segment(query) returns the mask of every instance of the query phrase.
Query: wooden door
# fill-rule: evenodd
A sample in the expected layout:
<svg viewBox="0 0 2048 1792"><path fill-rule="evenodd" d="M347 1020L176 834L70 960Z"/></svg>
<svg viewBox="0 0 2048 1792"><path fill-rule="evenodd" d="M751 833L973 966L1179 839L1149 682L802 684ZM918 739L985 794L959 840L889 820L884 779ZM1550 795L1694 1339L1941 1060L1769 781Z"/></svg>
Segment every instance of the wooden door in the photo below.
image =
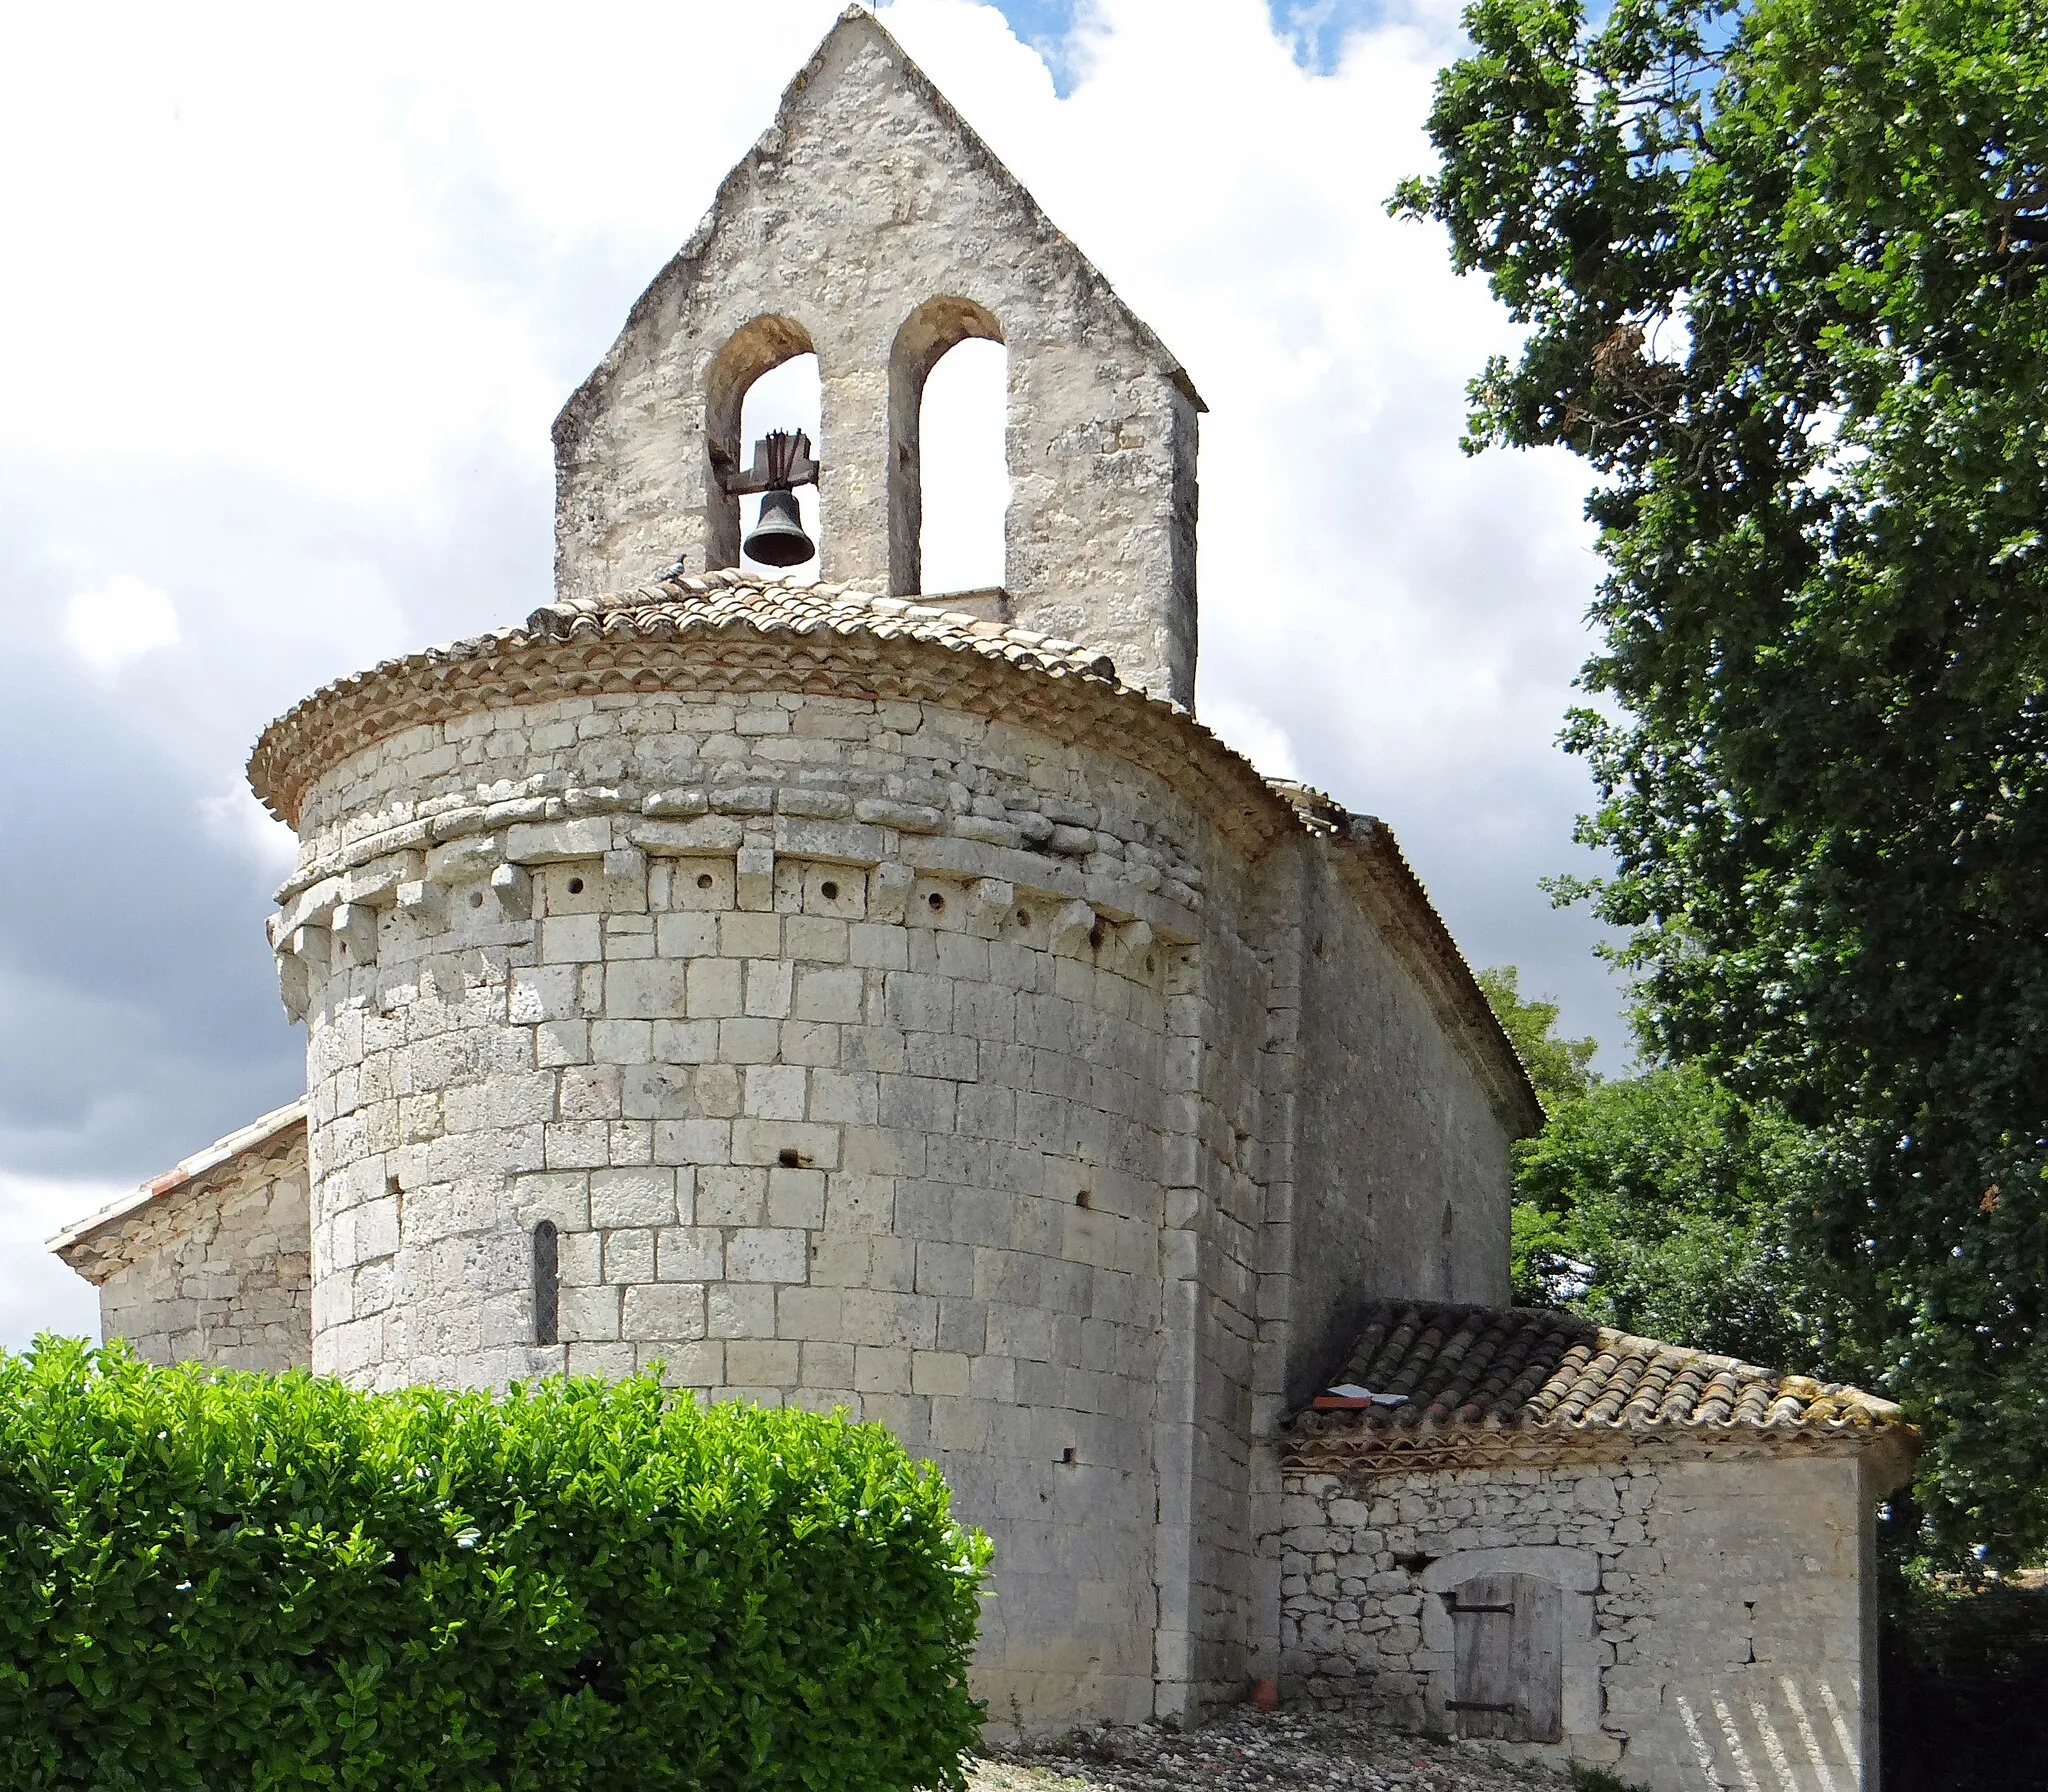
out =
<svg viewBox="0 0 2048 1792"><path fill-rule="evenodd" d="M1453 1618L1455 1645L1455 1690L1450 1704L1459 1736L1507 1740L1558 1741L1562 1733L1562 1592L1556 1585L1521 1575L1484 1575L1471 1578L1443 1597Z"/></svg>

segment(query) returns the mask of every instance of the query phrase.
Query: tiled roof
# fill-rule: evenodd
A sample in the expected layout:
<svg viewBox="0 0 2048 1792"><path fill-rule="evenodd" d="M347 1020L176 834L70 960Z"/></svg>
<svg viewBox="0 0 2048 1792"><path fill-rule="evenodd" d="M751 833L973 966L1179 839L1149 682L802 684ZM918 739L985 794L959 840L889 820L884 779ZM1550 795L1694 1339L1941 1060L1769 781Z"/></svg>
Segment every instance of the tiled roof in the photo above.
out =
<svg viewBox="0 0 2048 1792"><path fill-rule="evenodd" d="M1853 1387L1775 1372L1727 1357L1633 1336L1555 1311L1383 1302L1371 1308L1350 1356L1331 1382L1405 1398L1398 1404L1297 1413L1288 1427L1298 1437L1335 1433L1518 1429L1541 1434L1611 1429L1639 1432L1806 1434L1905 1428L1900 1408Z"/></svg>
<svg viewBox="0 0 2048 1792"><path fill-rule="evenodd" d="M796 688L951 703L1117 754L1157 775L1202 807L1224 835L1256 859L1293 826L1324 840L1345 880L1417 975L1517 1136L1540 1127L1541 1114L1523 1070L1450 936L1383 824L1297 786L1273 785L1185 709L1120 681L1113 660L1098 648L969 613L822 584L801 585L727 569L694 576L668 575L619 594L561 599L533 611L523 624L388 660L325 685L266 727L248 762L251 788L272 814L296 828L308 786L344 757L390 735L484 706L663 689L744 690ZM378 852L418 844L398 835L428 825L416 818L377 838ZM306 882L334 872L335 866L301 867Z"/></svg>
<svg viewBox="0 0 2048 1792"><path fill-rule="evenodd" d="M672 576L620 594L562 599L530 614L525 630L534 637L557 640L633 637L662 639L694 630L745 630L768 635L858 634L923 641L1054 674L1118 682L1114 661L1099 649L963 613L900 599L872 596L840 585L787 583L729 570L697 576Z"/></svg>

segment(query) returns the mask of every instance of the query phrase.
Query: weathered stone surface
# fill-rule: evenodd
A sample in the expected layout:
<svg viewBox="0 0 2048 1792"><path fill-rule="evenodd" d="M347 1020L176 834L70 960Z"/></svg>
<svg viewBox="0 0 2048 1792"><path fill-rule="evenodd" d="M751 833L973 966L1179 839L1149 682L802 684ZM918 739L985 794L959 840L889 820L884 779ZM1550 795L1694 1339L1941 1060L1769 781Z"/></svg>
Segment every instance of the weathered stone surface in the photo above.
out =
<svg viewBox="0 0 2048 1792"><path fill-rule="evenodd" d="M113 1212L72 1227L52 1243L67 1263L99 1288L102 1336L126 1338L143 1358L162 1364L191 1360L240 1369L278 1370L306 1366L310 1359L309 1204L306 1127L302 1111L294 1105L148 1184Z"/></svg>
<svg viewBox="0 0 2048 1792"><path fill-rule="evenodd" d="M1488 1743L1511 1756L1610 1763L1623 1781L1661 1792L1747 1782L1763 1766L1788 1763L1778 1780L1850 1788L1876 1784L1876 1591L1869 1568L1872 1466L1859 1454L1769 1455L1754 1447L1721 1454L1680 1441L1646 1441L1608 1461L1510 1464L1364 1476L1287 1470L1281 1480L1281 1525L1263 1541L1281 1576L1277 1676L1287 1696L1356 1707L1405 1728L1451 1731L1455 1641L1448 1595L1475 1575L1525 1574L1559 1587L1564 1603L1564 1738L1559 1744Z"/></svg>
<svg viewBox="0 0 2048 1792"><path fill-rule="evenodd" d="M590 595L640 583L681 559L692 573L739 562L739 506L719 489L715 467L750 462L753 444L738 441L741 401L752 379L795 354L817 353L822 391L821 553L823 577L901 596L921 592L919 415L924 378L946 349L971 336L1009 346L1008 448L1012 483L1004 580L1012 619L1026 628L1107 648L1128 682L1192 705L1196 640L1194 554L1197 396L1186 374L864 9L851 9L787 92L773 126L724 183L706 223L641 298L621 338L557 420L557 581L564 594Z"/></svg>
<svg viewBox="0 0 2048 1792"><path fill-rule="evenodd" d="M388 913L374 965L308 960L309 1079L315 1162L316 1366L362 1384L497 1383L518 1375L652 1364L707 1395L850 1407L942 1463L964 1516L993 1530L1003 1551L978 1669L981 1690L1035 1726L1206 1707L1236 1695L1245 1670L1255 1588L1250 1437L1282 1404L1287 1338L1339 1324L1336 1293L1304 1288L1299 1257L1352 1250L1346 1227L1368 1228L1389 1254L1436 1251L1441 1216L1348 1210L1341 1191L1360 1177L1437 1164L1448 1124L1491 1141L1491 1158L1448 1164L1469 1249L1440 1284L1463 1299L1491 1298L1505 1252L1507 1123L1398 954L1368 926L1345 938L1352 968L1306 992L1288 968L1303 948L1305 891L1327 912L1345 898L1322 848L1307 834L1254 861L1197 796L1101 747L924 704L795 691L733 697L660 691L527 702L513 728L498 710L454 714L351 754L312 782L301 815L308 857L336 850L363 817L460 804L480 790L605 791L618 808L509 829L504 849L527 857L528 915L489 900L506 866L444 844L442 902ZM1059 855L830 817L890 791L942 796L941 815L1089 813L1093 836L1140 849L1081 880ZM1305 1227L1286 1208L1305 1048L1360 1119L1342 1181ZM638 796L677 755L723 767L722 788L767 792L735 814L649 820ZM561 1345L533 1345L530 1227L545 1216L560 1229ZM1199 909L1161 905L1137 875L1161 862L1183 867L1205 893ZM793 776L777 745L799 729L820 745ZM1344 1053L1369 998L1377 1052ZM771 712L791 727L738 726Z"/></svg>

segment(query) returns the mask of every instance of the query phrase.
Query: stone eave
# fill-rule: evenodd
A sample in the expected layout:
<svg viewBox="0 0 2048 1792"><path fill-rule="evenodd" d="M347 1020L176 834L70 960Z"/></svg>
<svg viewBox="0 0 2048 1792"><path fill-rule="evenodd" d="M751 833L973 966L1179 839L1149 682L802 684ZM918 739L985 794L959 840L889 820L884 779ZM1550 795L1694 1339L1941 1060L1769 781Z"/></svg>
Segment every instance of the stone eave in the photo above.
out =
<svg viewBox="0 0 2048 1792"><path fill-rule="evenodd" d="M1452 1423L1399 1429L1374 1425L1320 1431L1302 1430L1294 1420L1270 1441L1282 1468L1305 1473L1368 1474L1642 1461L1658 1457L1699 1460L1867 1457L1886 1492L1909 1477L1920 1446L1919 1431L1899 1417L1878 1422L1834 1421L1759 1425L1673 1422L1525 1424Z"/></svg>
<svg viewBox="0 0 2048 1792"><path fill-rule="evenodd" d="M1145 769L1194 801L1227 841L1253 863L1289 834L1305 833L1335 851L1341 876L1413 976L1510 1128L1528 1132L1541 1122L1524 1074L1450 934L1383 823L1348 816L1325 798L1319 810L1267 779L1184 708L1118 682L1111 662L1086 648L901 600L879 600L825 586L792 588L868 607L794 625L690 615L677 598L749 584L739 574L720 572L615 597L543 607L523 626L393 659L326 685L265 728L248 762L251 788L272 814L296 828L306 788L349 756L405 730L472 712L565 698L671 691L725 695L791 691L883 701L928 701L1099 749ZM300 868L280 896L378 857L508 821L542 819L538 799L530 816L515 804L409 822L352 843L344 858ZM569 793L547 800L547 817L637 804L638 792ZM1344 818L1334 834L1324 812Z"/></svg>
<svg viewBox="0 0 2048 1792"><path fill-rule="evenodd" d="M99 1210L67 1226L46 1241L47 1247L88 1280L99 1282L105 1273L92 1248L94 1238L157 1202L199 1184L225 1169L231 1170L244 1159L273 1152L280 1140L306 1126L306 1102L303 1097L265 1114L226 1135Z"/></svg>
<svg viewBox="0 0 2048 1792"><path fill-rule="evenodd" d="M1184 367L1153 330L1126 305L1100 271L1047 216L1034 197L950 103L881 23L863 6L849 5L782 93L773 122L720 183L710 208L684 245L635 300L622 330L607 353L566 402L553 423L553 439L559 448L573 437L588 408L619 372L648 318L666 305L681 301L694 285L698 266L744 190L762 169L779 158L787 130L804 94L822 72L831 48L844 34L863 33L880 45L898 67L907 85L954 136L967 160L979 166L1073 264L1074 272L1123 324L1198 413L1208 410Z"/></svg>
<svg viewBox="0 0 2048 1792"><path fill-rule="evenodd" d="M900 633L833 625L764 628L748 621L640 620L652 612L619 607L558 634L517 627L390 660L327 684L273 722L261 734L247 767L251 788L272 815L296 828L304 793L317 778L354 753L407 729L483 709L578 697L656 692L718 693L794 692L882 701L933 701L991 720L1033 727L1063 741L1080 739L1140 766L1193 798L1222 833L1254 860L1297 825L1293 813L1248 762L1180 707L1048 655L1035 665Z"/></svg>

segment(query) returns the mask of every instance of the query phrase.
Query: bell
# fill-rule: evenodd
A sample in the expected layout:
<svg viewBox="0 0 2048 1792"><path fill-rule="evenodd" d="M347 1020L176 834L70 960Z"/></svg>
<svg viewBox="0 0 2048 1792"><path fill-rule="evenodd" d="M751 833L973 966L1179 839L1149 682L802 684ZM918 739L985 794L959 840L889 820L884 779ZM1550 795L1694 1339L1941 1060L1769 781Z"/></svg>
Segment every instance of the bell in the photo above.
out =
<svg viewBox="0 0 2048 1792"><path fill-rule="evenodd" d="M793 490L770 489L764 492L756 526L743 542L743 553L758 563L779 568L799 565L815 556L816 548L802 527L797 496Z"/></svg>

